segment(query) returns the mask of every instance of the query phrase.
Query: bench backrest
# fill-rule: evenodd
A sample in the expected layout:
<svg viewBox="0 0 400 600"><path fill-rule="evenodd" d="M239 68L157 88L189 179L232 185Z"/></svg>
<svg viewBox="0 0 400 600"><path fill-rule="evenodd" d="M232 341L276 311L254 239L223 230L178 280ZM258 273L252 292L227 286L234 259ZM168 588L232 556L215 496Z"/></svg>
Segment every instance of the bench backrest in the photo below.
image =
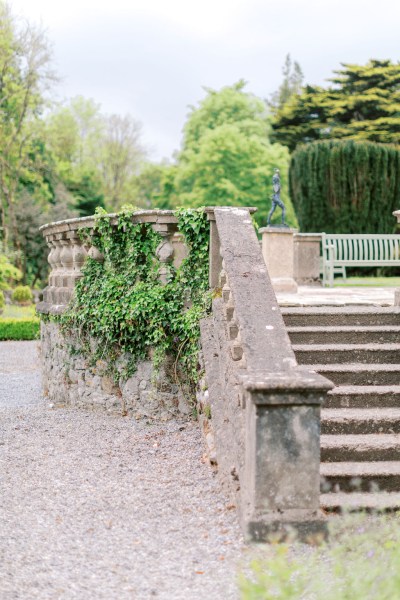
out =
<svg viewBox="0 0 400 600"><path fill-rule="evenodd" d="M325 232L322 236L322 243L324 248L334 245L334 251L335 261L353 261L400 262L400 236L387 234L326 234Z"/></svg>

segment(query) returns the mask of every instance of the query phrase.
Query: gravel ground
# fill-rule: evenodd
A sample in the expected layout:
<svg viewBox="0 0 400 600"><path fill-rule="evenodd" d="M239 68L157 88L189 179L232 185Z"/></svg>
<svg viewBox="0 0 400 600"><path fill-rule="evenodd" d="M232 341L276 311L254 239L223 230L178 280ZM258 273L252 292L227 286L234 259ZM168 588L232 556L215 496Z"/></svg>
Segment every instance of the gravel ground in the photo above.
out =
<svg viewBox="0 0 400 600"><path fill-rule="evenodd" d="M196 423L151 425L126 418L69 409L52 409L41 395L36 342L0 342L0 596L1 600L140 599L155 598L173 600L226 600L238 598L236 577L246 554L235 511L221 491L217 480L207 464L202 461L202 440Z"/></svg>

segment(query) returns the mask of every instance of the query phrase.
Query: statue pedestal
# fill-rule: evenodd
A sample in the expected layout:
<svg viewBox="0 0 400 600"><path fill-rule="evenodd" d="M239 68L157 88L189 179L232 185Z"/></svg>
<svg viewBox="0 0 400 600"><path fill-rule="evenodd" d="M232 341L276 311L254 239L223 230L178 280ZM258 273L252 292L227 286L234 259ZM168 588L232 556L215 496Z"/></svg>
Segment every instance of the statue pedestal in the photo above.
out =
<svg viewBox="0 0 400 600"><path fill-rule="evenodd" d="M294 235L298 230L287 227L281 227L267 226L258 230L262 235L262 252L274 290L278 292L297 293L297 284L294 279Z"/></svg>

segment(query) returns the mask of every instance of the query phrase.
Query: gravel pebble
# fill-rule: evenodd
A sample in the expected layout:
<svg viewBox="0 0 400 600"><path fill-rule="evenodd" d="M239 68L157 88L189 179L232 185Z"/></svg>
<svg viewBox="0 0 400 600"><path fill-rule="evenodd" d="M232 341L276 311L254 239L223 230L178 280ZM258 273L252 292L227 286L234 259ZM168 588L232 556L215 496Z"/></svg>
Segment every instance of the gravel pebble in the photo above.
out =
<svg viewBox="0 0 400 600"><path fill-rule="evenodd" d="M202 462L203 444L197 423L172 422L156 425L89 411L54 408L41 394L36 342L0 342L0 596L2 600L137 599L228 600L238 598L237 573L246 554L235 510L222 492L217 479L208 465Z"/></svg>

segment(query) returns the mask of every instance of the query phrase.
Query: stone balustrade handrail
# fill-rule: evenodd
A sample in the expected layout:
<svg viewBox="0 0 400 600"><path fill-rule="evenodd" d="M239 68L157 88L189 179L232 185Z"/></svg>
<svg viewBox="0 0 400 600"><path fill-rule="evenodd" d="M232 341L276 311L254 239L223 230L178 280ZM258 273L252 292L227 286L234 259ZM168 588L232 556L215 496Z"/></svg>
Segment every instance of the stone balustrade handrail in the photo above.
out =
<svg viewBox="0 0 400 600"><path fill-rule="evenodd" d="M295 357L249 213L245 208L215 207L214 214L222 260L220 276L221 296L213 301L213 315L202 326L202 341L216 441L217 454L220 447L219 469L228 481L239 482L237 499L246 535L254 539L265 540L277 530L294 528L305 539L313 532L324 532L324 518L319 509L319 444L320 406L333 384L324 377L297 364ZM215 364L216 360L219 364L219 372Z"/></svg>
<svg viewBox="0 0 400 600"><path fill-rule="evenodd" d="M69 219L43 225L40 229L50 249L48 259L51 269L49 277L49 284L45 289L43 295L43 301L37 305L37 311L46 314L60 314L64 312L71 300L76 283L82 276L82 268L87 256L102 262L104 258L101 253L90 241L91 234L95 227L97 217L93 216ZM166 284L169 271L168 264L172 262L178 267L187 251L183 240L178 233L178 219L173 210L136 210L131 217L133 223L150 223L153 229L159 233L162 239L156 251L156 255L162 264L160 268L160 280ZM118 213L111 213L107 215L112 225L117 225L119 217ZM209 221L214 222L214 207L205 208ZM88 239L83 240L78 232L85 228L89 233ZM255 212L256 208L248 208L251 213Z"/></svg>
<svg viewBox="0 0 400 600"><path fill-rule="evenodd" d="M84 217L74 218L45 224L39 228L43 236L71 231L75 231L79 229L86 228L90 229L94 227L96 219L96 215ZM174 211L170 210L137 210L132 215L132 222L169 223L177 223L178 219L174 216ZM106 215L114 226L118 221L119 216L118 213L110 213Z"/></svg>
<svg viewBox="0 0 400 600"><path fill-rule="evenodd" d="M75 231L84 228L93 228L96 220L96 215L73 218L45 224L39 228L43 236L47 236L57 233L62 233L70 231ZM171 210L156 210L137 210L132 215L132 222L169 223L178 223L178 219L175 215L175 211ZM119 213L108 213L107 216L115 226L118 221ZM214 207L206 207L205 210L210 220L213 220L214 211ZM254 207L246 207L251 214L255 213L257 209Z"/></svg>

